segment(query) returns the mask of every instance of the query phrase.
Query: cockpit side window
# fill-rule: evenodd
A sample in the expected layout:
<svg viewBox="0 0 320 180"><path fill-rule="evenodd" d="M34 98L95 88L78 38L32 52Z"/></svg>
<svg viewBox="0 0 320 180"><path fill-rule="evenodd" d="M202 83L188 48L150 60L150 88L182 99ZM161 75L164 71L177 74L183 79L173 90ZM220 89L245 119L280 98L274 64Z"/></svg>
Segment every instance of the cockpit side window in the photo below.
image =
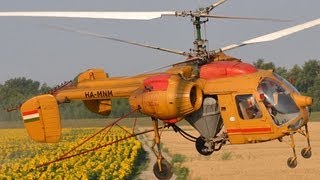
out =
<svg viewBox="0 0 320 180"><path fill-rule="evenodd" d="M246 120L251 119L257 119L262 117L262 114L260 109L255 99L252 95L253 94L247 94L243 95L238 95L235 97L239 115L241 118Z"/></svg>
<svg viewBox="0 0 320 180"><path fill-rule="evenodd" d="M260 94L260 98L270 114L274 121L276 125L282 125L295 118L299 115L299 109L291 96L290 91L288 91L288 86L285 90L284 85L270 78L264 78L259 84L257 89L259 94Z"/></svg>

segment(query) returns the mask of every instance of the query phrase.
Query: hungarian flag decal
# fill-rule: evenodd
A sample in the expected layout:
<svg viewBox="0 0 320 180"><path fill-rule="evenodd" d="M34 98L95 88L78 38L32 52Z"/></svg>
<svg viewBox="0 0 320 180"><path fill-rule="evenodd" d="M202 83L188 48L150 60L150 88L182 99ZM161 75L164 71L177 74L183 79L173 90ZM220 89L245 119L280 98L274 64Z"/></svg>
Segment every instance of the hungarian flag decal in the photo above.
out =
<svg viewBox="0 0 320 180"><path fill-rule="evenodd" d="M27 111L22 113L24 123L27 123L36 121L40 120L40 118L38 110L33 110L31 111Z"/></svg>

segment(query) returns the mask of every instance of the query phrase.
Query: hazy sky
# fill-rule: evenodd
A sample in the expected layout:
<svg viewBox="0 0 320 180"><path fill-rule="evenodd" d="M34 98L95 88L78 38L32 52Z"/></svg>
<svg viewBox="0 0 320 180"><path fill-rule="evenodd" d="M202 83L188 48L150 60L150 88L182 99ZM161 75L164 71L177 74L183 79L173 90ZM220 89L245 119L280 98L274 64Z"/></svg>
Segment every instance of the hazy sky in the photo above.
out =
<svg viewBox="0 0 320 180"><path fill-rule="evenodd" d="M0 17L0 63L0 84L11 78L24 76L28 78L53 85L72 79L79 73L89 68L97 67L102 68L112 76L131 75L184 60L184 58L179 56L157 51L68 32L47 28L45 24L69 26L75 28L103 34L114 37L158 46L186 51L193 47L193 28L189 18L169 17L148 21L103 20L83 19ZM207 25L207 38L209 42L210 49L214 49L262 35L314 19L320 18L320 0L229 0L212 12L217 15L246 16L291 19L291 22L262 22L238 20L228 20L212 19ZM115 1L101 0L11 0L0 0L0 11L69 11L73 10L82 11L153 11L194 10L200 7L208 5L216 1L202 0L119 0ZM247 62L252 62L260 58L275 62L276 65L290 67L295 64L301 64L310 59L320 59L320 26L318 26L281 39L266 43L244 47L229 51L227 54L235 56Z"/></svg>

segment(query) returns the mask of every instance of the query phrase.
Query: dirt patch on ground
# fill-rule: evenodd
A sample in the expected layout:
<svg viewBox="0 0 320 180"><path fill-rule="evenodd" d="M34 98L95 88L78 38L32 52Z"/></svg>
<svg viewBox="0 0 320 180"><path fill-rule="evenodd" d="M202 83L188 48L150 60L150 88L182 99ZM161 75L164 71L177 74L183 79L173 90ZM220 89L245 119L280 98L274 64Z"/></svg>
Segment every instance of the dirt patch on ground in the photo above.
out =
<svg viewBox="0 0 320 180"><path fill-rule="evenodd" d="M292 150L287 142L289 143L289 138L285 138L281 144L278 140L268 142L255 144L235 145L226 144L219 152L215 152L210 156L206 157L201 155L196 151L194 143L186 140L177 133L170 131L164 132L162 136L162 142L169 150L169 154L182 154L187 156L187 160L183 165L190 169L189 179L200 179L204 180L209 179L260 179L288 179L292 180L311 179L319 179L320 173L320 123L316 123L314 122L309 125L312 150L312 157L309 159L304 159L300 154L301 149L308 146L306 140L302 135L298 134L295 135L296 143L296 149L298 156L298 166L294 169L288 168L286 163L289 156L293 156ZM198 136L197 132L190 127L186 127L188 133Z"/></svg>

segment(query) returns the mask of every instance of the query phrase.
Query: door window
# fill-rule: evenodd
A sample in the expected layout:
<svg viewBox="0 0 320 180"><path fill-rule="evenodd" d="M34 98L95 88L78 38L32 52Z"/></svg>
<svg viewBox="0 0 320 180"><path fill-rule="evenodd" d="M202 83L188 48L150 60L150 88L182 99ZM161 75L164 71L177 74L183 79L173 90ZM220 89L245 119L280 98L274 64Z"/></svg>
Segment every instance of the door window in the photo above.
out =
<svg viewBox="0 0 320 180"><path fill-rule="evenodd" d="M238 95L235 97L238 111L241 118L246 120L249 119L257 119L262 117L262 114L260 109L255 98L251 95L253 94L247 94L243 95Z"/></svg>

